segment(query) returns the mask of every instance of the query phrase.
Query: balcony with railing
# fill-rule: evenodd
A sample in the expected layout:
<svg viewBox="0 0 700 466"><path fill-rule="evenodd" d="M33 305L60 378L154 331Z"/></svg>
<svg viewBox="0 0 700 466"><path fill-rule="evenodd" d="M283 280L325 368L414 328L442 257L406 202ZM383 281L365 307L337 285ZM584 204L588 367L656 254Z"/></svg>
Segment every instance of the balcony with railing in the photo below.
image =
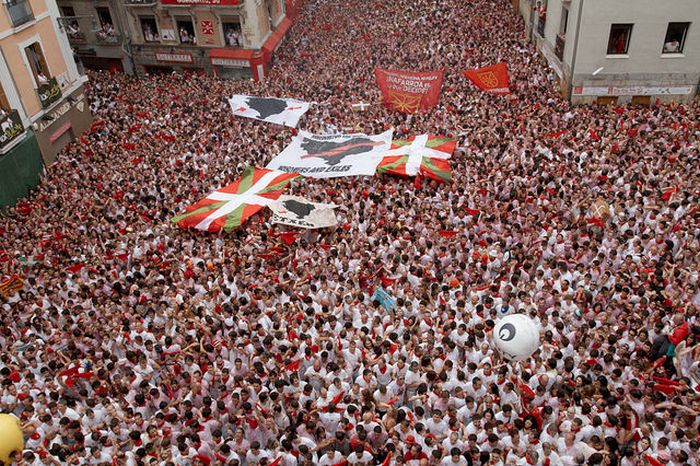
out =
<svg viewBox="0 0 700 466"><path fill-rule="evenodd" d="M115 32L111 31L99 30L95 32L96 42L103 45L117 45L121 43L121 36Z"/></svg>
<svg viewBox="0 0 700 466"><path fill-rule="evenodd" d="M37 92L43 108L48 108L52 104L61 98L62 92L60 87L55 77L49 79L47 83L39 85Z"/></svg>
<svg viewBox="0 0 700 466"><path fill-rule="evenodd" d="M86 44L87 42L86 37L84 33L78 30L74 31L69 30L67 33L68 38L71 45L79 45Z"/></svg>
<svg viewBox="0 0 700 466"><path fill-rule="evenodd" d="M5 4L8 11L8 14L12 23L13 27L17 27L34 19L33 13L27 0L8 0L6 4Z"/></svg>
<svg viewBox="0 0 700 466"><path fill-rule="evenodd" d="M565 45L565 38L566 37L561 34L556 35L555 46L555 54L560 61L563 61Z"/></svg>
<svg viewBox="0 0 700 466"><path fill-rule="evenodd" d="M17 111L15 110L8 112L3 109L0 109L0 152L24 132L24 127Z"/></svg>

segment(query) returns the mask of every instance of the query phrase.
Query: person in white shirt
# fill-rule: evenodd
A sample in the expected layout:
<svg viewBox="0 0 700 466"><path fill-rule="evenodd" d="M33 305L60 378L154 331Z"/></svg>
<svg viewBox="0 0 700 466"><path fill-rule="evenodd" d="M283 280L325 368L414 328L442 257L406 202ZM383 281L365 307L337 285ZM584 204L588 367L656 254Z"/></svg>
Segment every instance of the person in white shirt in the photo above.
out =
<svg viewBox="0 0 700 466"><path fill-rule="evenodd" d="M447 466L467 466L468 464L466 460L462 455L461 449L457 448L452 448L450 451L450 455L445 457L441 460L440 465Z"/></svg>
<svg viewBox="0 0 700 466"><path fill-rule="evenodd" d="M357 445L354 449L353 453L348 456L347 461L350 465L359 465L370 464L373 458L373 456L367 451L365 449L363 445Z"/></svg>

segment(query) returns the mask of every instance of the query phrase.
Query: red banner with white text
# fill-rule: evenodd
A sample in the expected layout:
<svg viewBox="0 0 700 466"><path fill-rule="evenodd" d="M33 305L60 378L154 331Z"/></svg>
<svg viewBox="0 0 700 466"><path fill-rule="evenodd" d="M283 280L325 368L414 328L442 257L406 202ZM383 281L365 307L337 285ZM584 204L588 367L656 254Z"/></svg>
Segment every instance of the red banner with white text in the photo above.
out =
<svg viewBox="0 0 700 466"><path fill-rule="evenodd" d="M377 83L383 95L384 103L389 109L405 113L413 113L420 110L426 111L436 106L439 101L442 82L444 75L444 69L429 72L395 71L376 68L375 73Z"/></svg>

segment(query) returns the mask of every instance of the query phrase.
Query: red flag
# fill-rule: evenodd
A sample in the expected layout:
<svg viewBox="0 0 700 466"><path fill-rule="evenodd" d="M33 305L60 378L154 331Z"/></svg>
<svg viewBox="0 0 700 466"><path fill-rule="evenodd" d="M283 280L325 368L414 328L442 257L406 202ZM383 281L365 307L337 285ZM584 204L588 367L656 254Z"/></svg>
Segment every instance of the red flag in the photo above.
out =
<svg viewBox="0 0 700 466"><path fill-rule="evenodd" d="M77 263L79 264L75 264L66 268L66 270L72 273L77 273L86 265L83 263Z"/></svg>
<svg viewBox="0 0 700 466"><path fill-rule="evenodd" d="M594 217L589 217L591 218L586 218L586 220L587 222L595 225L601 227L599 228L604 228L604 223L600 218Z"/></svg>
<svg viewBox="0 0 700 466"><path fill-rule="evenodd" d="M290 245L294 244L296 240L296 238L299 233L297 232L286 232L276 235L281 238L285 244Z"/></svg>
<svg viewBox="0 0 700 466"><path fill-rule="evenodd" d="M674 193L678 192L678 187L674 186L675 187L668 188L663 191L662 194L661 198L666 201L669 201Z"/></svg>
<svg viewBox="0 0 700 466"><path fill-rule="evenodd" d="M208 457L208 456L200 454L198 454L194 456L194 458L200 461L205 465L208 466L211 462L211 458Z"/></svg>
<svg viewBox="0 0 700 466"><path fill-rule="evenodd" d="M481 211L477 209L465 208L465 212L467 215L474 216L478 215L482 212Z"/></svg>
<svg viewBox="0 0 700 466"><path fill-rule="evenodd" d="M384 277L380 277L380 279L384 287L388 287L397 280L396 278Z"/></svg>
<svg viewBox="0 0 700 466"><path fill-rule="evenodd" d="M471 82L481 90L496 94L510 94L509 83L509 76L506 63L501 62L494 65L473 70L466 70L462 72Z"/></svg>
<svg viewBox="0 0 700 466"><path fill-rule="evenodd" d="M601 138L600 137L594 129L589 129L589 134L591 138L592 139L596 141L600 141Z"/></svg>
<svg viewBox="0 0 700 466"><path fill-rule="evenodd" d="M450 239L457 235L458 233L458 231L454 230L438 230L437 233L444 237L448 239Z"/></svg>
<svg viewBox="0 0 700 466"><path fill-rule="evenodd" d="M661 366L666 362L667 358L667 356L665 355L655 361L652 365L652 368L657 368Z"/></svg>
<svg viewBox="0 0 700 466"><path fill-rule="evenodd" d="M298 371L301 364L301 359L298 359L293 361L286 365L285 364L285 369L290 372L294 372Z"/></svg>
<svg viewBox="0 0 700 466"><path fill-rule="evenodd" d="M402 70L388 70L377 67L375 73L377 83L382 93L385 105L392 110L405 113L413 113L417 111L426 111L436 106L439 102L441 87L444 76L444 69L426 72L417 72Z"/></svg>
<svg viewBox="0 0 700 466"><path fill-rule="evenodd" d="M568 132L569 131L565 129L559 131L547 133L546 132L545 137L552 138L558 138L562 136Z"/></svg>
<svg viewBox="0 0 700 466"><path fill-rule="evenodd" d="M671 395L676 392L677 387L668 385L660 384L655 384L652 388L653 391L659 392L663 393L667 395Z"/></svg>

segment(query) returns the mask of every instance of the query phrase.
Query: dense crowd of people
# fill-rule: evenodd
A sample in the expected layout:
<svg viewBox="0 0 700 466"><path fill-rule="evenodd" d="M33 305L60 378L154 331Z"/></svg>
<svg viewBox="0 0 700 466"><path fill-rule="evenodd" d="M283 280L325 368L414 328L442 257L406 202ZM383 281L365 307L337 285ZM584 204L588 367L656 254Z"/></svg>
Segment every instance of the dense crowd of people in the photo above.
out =
<svg viewBox="0 0 700 466"><path fill-rule="evenodd" d="M700 321L700 182L698 106L661 103L647 107L572 106L555 94L553 73L527 40L523 22L507 0L403 0L360 2L309 0L281 49L267 81L226 81L203 75L160 75L137 79L121 74L91 73L89 94L96 121L91 132L67 147L31 196L0 217L0 273L24 276L23 290L1 298L0 411L18 415L25 433L23 464L30 465L434 465L700 465ZM233 94L292 97L316 103L298 125L311 132L360 131L373 134L395 127L395 138L426 133L448 135L460 140L452 161L453 183L414 182L391 176L294 181L288 193L340 206L338 228L300 231L293 245L279 239L284 228L270 223L269 213L260 213L233 234L213 234L177 229L169 220L208 193L237 179L246 165L264 166L289 143L295 130L234 117L226 100ZM438 108L407 116L383 109L373 77L374 66L396 69L448 69ZM541 347L529 360L508 362L491 345L491 330L499 317L513 313L529 314L541 330ZM476 90L459 71L507 61L513 94L499 97ZM372 298L379 287L396 299L393 307ZM373 104L362 113L351 106L359 101Z"/></svg>

